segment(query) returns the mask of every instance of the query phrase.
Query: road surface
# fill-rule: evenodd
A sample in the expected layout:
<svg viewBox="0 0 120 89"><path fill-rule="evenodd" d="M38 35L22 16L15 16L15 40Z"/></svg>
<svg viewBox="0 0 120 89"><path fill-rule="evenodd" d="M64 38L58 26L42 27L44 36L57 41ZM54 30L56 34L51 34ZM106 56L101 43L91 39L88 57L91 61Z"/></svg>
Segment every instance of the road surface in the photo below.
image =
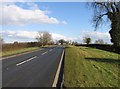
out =
<svg viewBox="0 0 120 89"><path fill-rule="evenodd" d="M56 73L61 57L63 49L63 47L57 46L55 47L50 47L41 49L37 51L21 55L14 57L9 58L2 60L2 87L51 87L53 83Z"/></svg>

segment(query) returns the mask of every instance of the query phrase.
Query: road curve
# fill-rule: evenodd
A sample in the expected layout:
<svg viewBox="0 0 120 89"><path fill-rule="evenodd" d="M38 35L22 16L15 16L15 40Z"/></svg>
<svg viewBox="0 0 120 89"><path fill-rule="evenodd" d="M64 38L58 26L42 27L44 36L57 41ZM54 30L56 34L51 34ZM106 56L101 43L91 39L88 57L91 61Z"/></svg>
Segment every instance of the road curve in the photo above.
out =
<svg viewBox="0 0 120 89"><path fill-rule="evenodd" d="M52 86L56 73L61 57L62 53L64 48L61 46L56 46L54 47L50 47L41 49L37 51L21 55L9 58L2 60L2 87L52 87Z"/></svg>

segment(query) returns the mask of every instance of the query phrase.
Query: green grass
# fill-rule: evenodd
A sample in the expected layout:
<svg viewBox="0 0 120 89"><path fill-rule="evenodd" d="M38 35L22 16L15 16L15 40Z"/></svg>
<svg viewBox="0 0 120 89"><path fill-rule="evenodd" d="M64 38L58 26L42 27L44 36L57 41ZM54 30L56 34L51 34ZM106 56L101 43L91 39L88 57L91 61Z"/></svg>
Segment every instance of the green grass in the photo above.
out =
<svg viewBox="0 0 120 89"><path fill-rule="evenodd" d="M119 69L118 66L120 63L118 64L118 54L113 53L105 51L92 48L84 47L69 47L67 48L66 49L65 58L64 81L64 86L67 87L118 87L118 79L119 81L118 73Z"/></svg>
<svg viewBox="0 0 120 89"><path fill-rule="evenodd" d="M13 50L6 52L0 52L0 56L4 56L2 57L7 56L9 56L22 53L35 50L41 48L39 47L31 47L29 48L24 48L17 50L15 50L11 51Z"/></svg>

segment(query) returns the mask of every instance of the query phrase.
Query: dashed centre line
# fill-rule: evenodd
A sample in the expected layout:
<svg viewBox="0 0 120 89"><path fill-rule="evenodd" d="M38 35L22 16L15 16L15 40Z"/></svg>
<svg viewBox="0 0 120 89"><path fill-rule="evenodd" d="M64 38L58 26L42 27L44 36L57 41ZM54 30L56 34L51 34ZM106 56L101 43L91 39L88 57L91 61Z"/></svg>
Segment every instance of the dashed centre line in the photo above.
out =
<svg viewBox="0 0 120 89"><path fill-rule="evenodd" d="M15 65L17 66L21 65L25 63L34 59L38 57L36 56L33 57L29 59L24 61L17 64Z"/></svg>
<svg viewBox="0 0 120 89"><path fill-rule="evenodd" d="M16 64L16 66L22 65L23 64L36 58L38 57L36 56L35 56L31 58L22 62ZM44 55L49 52L47 51L43 53L40 55ZM54 50L52 49L48 50L50 51Z"/></svg>
<svg viewBox="0 0 120 89"><path fill-rule="evenodd" d="M52 49L48 50L50 51L54 50Z"/></svg>
<svg viewBox="0 0 120 89"><path fill-rule="evenodd" d="M41 54L42 55L43 55L49 52L47 51Z"/></svg>

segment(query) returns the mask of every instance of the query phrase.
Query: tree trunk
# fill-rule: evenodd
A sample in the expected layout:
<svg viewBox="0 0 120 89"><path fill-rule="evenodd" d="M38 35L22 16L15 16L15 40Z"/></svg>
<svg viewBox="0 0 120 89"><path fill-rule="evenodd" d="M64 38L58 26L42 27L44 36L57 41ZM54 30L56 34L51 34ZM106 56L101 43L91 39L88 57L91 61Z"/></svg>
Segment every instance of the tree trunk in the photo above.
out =
<svg viewBox="0 0 120 89"><path fill-rule="evenodd" d="M111 43L112 41L115 46L120 46L120 12L117 12L109 15L109 19L111 20L111 30L109 31L111 38Z"/></svg>

